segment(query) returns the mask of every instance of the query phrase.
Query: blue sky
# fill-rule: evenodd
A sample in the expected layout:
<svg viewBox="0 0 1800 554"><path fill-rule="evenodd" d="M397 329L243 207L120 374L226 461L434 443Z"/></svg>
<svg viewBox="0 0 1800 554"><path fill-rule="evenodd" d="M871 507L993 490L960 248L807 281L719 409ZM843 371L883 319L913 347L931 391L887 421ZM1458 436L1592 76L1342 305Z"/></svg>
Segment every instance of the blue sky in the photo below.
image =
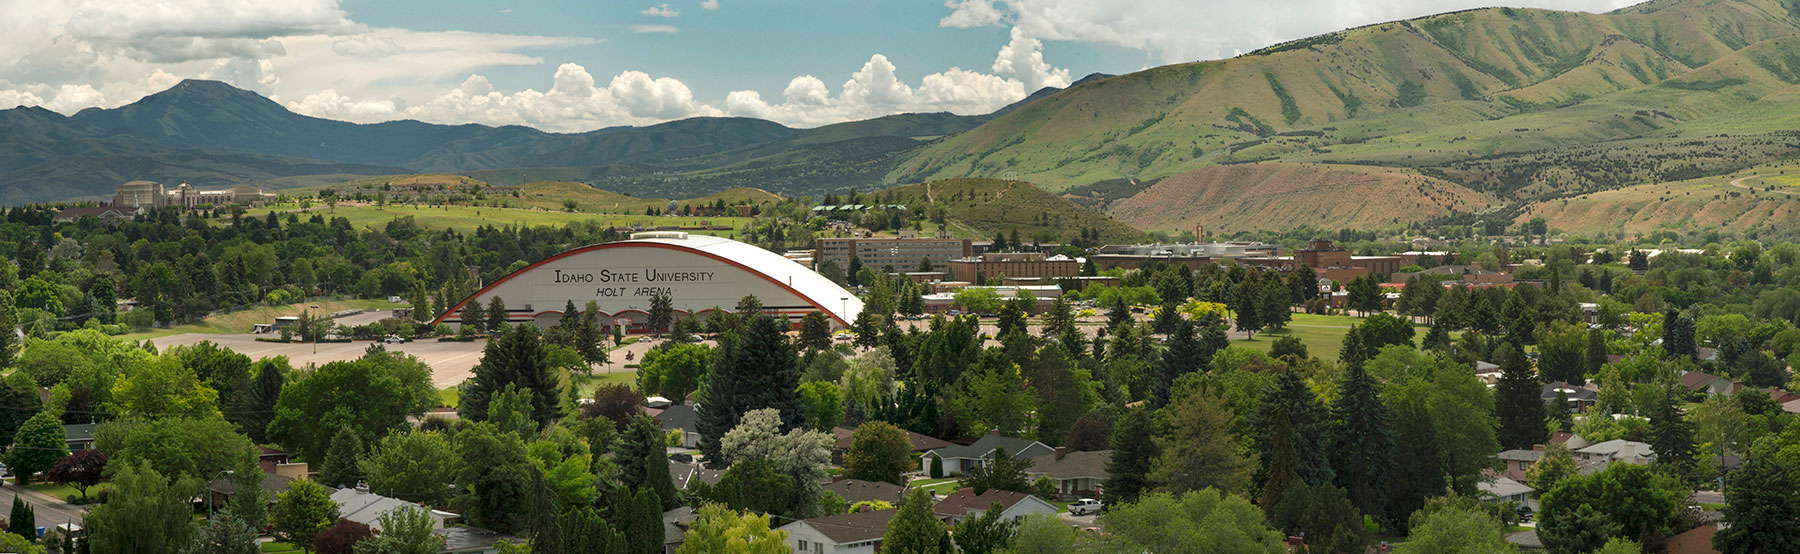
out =
<svg viewBox="0 0 1800 554"><path fill-rule="evenodd" d="M1123 73L1169 63L1227 57L1273 43L1354 26L1492 4L1605 12L1631 0L705 0L154 0L0 0L0 108L35 104L65 113L129 103L188 78L219 79L263 94L302 114L360 122L412 119L441 123L523 124L554 131L581 131L615 125L641 125L694 116L758 116L801 128L903 112L987 113L1044 86L1063 86L1092 72Z"/></svg>

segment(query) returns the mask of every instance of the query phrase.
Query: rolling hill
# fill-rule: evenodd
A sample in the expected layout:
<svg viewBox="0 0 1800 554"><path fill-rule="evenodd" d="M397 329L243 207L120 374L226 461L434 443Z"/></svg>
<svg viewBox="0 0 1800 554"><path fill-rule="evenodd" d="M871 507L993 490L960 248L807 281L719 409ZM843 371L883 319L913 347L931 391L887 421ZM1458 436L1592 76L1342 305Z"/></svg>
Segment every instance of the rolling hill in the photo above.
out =
<svg viewBox="0 0 1800 554"><path fill-rule="evenodd" d="M979 238L988 238L997 233L1018 233L1023 240L1046 236L1043 242L1065 242L1077 238L1083 230L1098 232L1102 240L1116 242L1140 241L1146 238L1145 233L1105 215L1090 210L1026 182L989 179L954 179L888 188L868 194L866 202L874 204L902 204L914 209L941 210L947 223L964 236L974 233Z"/></svg>
<svg viewBox="0 0 1800 554"><path fill-rule="evenodd" d="M1107 213L1121 222L1140 229L1191 230L1200 225L1212 230L1250 231L1281 230L1307 225L1317 228L1341 227L1366 228L1426 221L1455 212L1479 211L1489 205L1488 199L1471 190L1443 180L1400 169L1343 165L1274 163L1209 166L1170 177L1109 208Z"/></svg>

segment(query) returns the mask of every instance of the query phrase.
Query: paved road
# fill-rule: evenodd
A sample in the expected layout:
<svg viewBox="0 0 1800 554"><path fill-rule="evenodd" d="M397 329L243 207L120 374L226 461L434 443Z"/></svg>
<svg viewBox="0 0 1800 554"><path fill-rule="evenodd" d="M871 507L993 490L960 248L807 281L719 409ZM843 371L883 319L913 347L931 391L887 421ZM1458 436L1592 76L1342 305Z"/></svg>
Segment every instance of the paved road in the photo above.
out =
<svg viewBox="0 0 1800 554"><path fill-rule="evenodd" d="M1703 504L1725 504L1726 502L1723 493L1718 491L1708 491L1702 490L1695 492L1692 498L1692 502Z"/></svg>
<svg viewBox="0 0 1800 554"><path fill-rule="evenodd" d="M0 504L11 507L15 496L23 496L27 504L31 505L35 512L38 526L48 529L63 523L72 522L79 524L82 520L82 512L80 508L42 494L24 489L15 485L7 484L0 487Z"/></svg>

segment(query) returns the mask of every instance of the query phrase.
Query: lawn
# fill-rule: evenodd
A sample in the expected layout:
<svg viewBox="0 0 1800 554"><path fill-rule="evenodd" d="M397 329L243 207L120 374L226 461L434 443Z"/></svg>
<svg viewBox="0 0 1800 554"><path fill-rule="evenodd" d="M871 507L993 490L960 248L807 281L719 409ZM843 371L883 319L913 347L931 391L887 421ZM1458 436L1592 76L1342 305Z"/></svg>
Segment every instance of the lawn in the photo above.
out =
<svg viewBox="0 0 1800 554"><path fill-rule="evenodd" d="M941 478L939 479L929 479L912 481L908 483L908 489L915 489L922 488L934 493L947 495L955 491L959 486L959 478Z"/></svg>
<svg viewBox="0 0 1800 554"><path fill-rule="evenodd" d="M301 549L290 543L278 541L269 541L261 544L261 552L266 553L275 553L302 552Z"/></svg>
<svg viewBox="0 0 1800 554"><path fill-rule="evenodd" d="M574 376L575 385L583 398L591 397L594 391L603 384L618 384L634 388L636 387L637 372L635 368L627 369L618 365L616 371L609 373L597 372L588 376Z"/></svg>
<svg viewBox="0 0 1800 554"><path fill-rule="evenodd" d="M750 219L734 217L670 217L637 215L577 213L531 209L460 206L341 206L333 209L316 205L308 212L299 212L300 217L305 218L315 213L324 216L327 220L343 217L355 228L369 227L380 228L396 218L411 216L422 227L434 229L447 228L470 234L480 226L561 226L568 223L593 221L612 226L628 226L640 224L647 228L666 226L698 226L703 222L737 229ZM249 210L244 217L263 217L269 212L284 213L296 211L299 206L286 204ZM732 231L715 232L699 231L703 234L728 234ZM220 224L227 224L230 219L219 219Z"/></svg>
<svg viewBox="0 0 1800 554"><path fill-rule="evenodd" d="M37 483L25 486L27 489L60 499L65 499L69 497L78 497L82 496L74 487L70 486L51 483ZM111 488L111 484L103 483L89 488L86 495L91 499L99 494L102 490Z"/></svg>
<svg viewBox="0 0 1800 554"><path fill-rule="evenodd" d="M189 333L214 334L229 334L248 333L256 323L272 323L277 316L298 316L304 311L317 315L327 315L341 310L365 308L390 309L409 305L389 303L383 300L346 300L332 301L301 302L284 306L251 308L207 318L198 323L179 325L137 333L121 335L121 339L135 341Z"/></svg>
<svg viewBox="0 0 1800 554"><path fill-rule="evenodd" d="M1351 326L1362 322L1365 318L1346 315L1333 316L1310 314L1294 314L1289 326L1278 332L1256 334L1253 339L1233 341L1233 344L1268 352L1279 338L1290 336L1298 338L1307 349L1311 356L1329 361L1336 361L1344 338ZM1415 342L1422 338L1428 326L1416 324Z"/></svg>

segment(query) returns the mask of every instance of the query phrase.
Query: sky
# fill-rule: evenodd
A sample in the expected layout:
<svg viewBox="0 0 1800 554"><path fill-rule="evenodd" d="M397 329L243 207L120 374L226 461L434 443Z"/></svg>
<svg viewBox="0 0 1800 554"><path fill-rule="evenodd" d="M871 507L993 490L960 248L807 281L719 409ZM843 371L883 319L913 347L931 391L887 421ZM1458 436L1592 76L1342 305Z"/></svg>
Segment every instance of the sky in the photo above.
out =
<svg viewBox="0 0 1800 554"><path fill-rule="evenodd" d="M0 0L0 90L0 108L34 104L69 115L85 108L121 106L190 78L221 80L262 94L301 114L366 123L407 118L446 124L524 125L563 133L622 125L643 125L696 116L754 116L801 128L905 112L988 113L1045 86L1063 87L1089 73L1126 73L1165 64L1224 58L1274 43L1352 27L1467 8L1499 5L1602 12L1633 4L1632 0L492 0Z"/></svg>

